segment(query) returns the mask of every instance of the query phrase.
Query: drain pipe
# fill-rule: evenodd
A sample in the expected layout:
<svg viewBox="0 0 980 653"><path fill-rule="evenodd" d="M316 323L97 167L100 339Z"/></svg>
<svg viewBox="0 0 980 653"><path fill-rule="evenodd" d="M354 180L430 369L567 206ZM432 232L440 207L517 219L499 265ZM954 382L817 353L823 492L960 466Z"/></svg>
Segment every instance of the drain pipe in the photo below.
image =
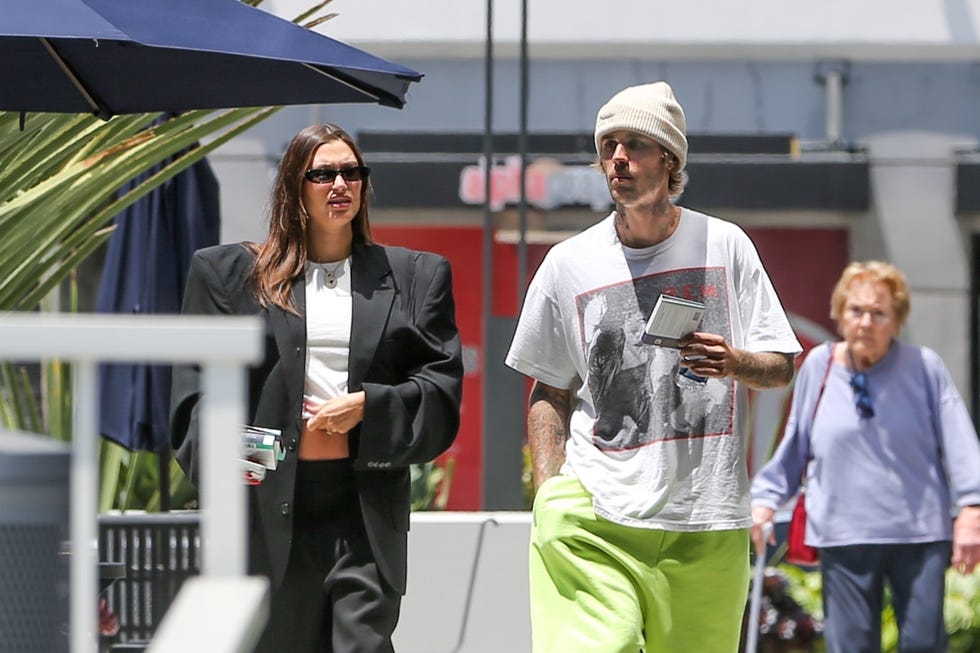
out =
<svg viewBox="0 0 980 653"><path fill-rule="evenodd" d="M843 88L848 81L850 65L848 61L824 61L817 64L815 74L815 80L823 85L825 89L826 138L829 145L835 148L840 148L844 145L843 132Z"/></svg>

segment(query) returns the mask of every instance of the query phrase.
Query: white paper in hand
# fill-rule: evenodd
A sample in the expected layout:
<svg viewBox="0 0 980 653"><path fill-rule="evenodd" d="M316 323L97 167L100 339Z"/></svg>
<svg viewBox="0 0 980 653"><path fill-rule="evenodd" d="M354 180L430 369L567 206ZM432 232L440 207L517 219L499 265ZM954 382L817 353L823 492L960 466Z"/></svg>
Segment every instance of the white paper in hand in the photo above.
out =
<svg viewBox="0 0 980 653"><path fill-rule="evenodd" d="M259 463L245 459L239 459L241 465L245 475L245 482L249 485L258 485L264 480L266 473L266 467Z"/></svg>
<svg viewBox="0 0 980 653"><path fill-rule="evenodd" d="M662 294L655 305L647 322L644 333L641 339L644 343L663 347L676 348L680 347L679 341L685 336L696 331L704 311L704 303Z"/></svg>
<svg viewBox="0 0 980 653"><path fill-rule="evenodd" d="M241 457L263 465L270 470L275 470L279 461L284 458L285 451L282 445L281 430L245 425L241 431Z"/></svg>

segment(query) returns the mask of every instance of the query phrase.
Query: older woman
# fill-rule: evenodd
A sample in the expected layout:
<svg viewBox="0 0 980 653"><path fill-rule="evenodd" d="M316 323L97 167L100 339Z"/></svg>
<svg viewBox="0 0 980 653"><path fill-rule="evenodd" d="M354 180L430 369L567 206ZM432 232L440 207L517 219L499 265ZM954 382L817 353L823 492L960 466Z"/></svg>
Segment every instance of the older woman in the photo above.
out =
<svg viewBox="0 0 980 653"><path fill-rule="evenodd" d="M810 352L799 373L784 437L772 458L752 483L753 542L763 548L763 525L772 521L777 508L795 495L806 470L808 520L806 542L820 550L826 638L829 653L880 652L880 624L884 583L889 585L899 628L899 651L945 652L943 612L944 572L950 562L963 573L980 563L980 446L971 419L940 357L933 351L896 340L909 312L909 292L903 274L891 264L873 261L848 265L833 291L830 308L844 342L823 343ZM953 508L960 509L954 524L950 516Z"/></svg>

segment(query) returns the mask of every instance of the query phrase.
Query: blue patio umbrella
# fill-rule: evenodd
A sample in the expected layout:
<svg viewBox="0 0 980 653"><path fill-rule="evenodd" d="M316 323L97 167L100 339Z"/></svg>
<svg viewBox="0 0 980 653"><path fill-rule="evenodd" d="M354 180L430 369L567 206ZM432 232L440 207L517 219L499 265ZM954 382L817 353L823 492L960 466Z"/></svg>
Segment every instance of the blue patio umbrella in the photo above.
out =
<svg viewBox="0 0 980 653"><path fill-rule="evenodd" d="M421 74L235 0L9 0L0 15L0 111L92 113L106 119L118 113L177 112L193 109L333 103L374 103L401 108L410 84L421 80Z"/></svg>
<svg viewBox="0 0 980 653"><path fill-rule="evenodd" d="M191 255L195 250L219 243L220 233L219 186L208 162L204 159L170 179L135 202L115 218L115 229L109 240L96 306L98 312L140 314L179 314ZM106 364L99 367L100 397L99 431L102 435L131 450L165 451L168 444L168 420L171 371L169 366L141 364ZM151 170L125 188L124 192L156 171Z"/></svg>

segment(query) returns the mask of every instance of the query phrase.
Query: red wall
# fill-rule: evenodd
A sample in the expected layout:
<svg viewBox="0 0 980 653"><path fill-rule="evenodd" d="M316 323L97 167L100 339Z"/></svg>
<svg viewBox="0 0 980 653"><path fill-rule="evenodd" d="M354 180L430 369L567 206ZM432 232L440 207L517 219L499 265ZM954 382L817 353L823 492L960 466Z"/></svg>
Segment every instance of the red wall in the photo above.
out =
<svg viewBox="0 0 980 653"><path fill-rule="evenodd" d="M482 230L476 227L379 225L372 227L372 236L382 244L399 245L440 254L448 258L453 270L453 285L457 322L464 350L464 361L476 361L476 369L467 369L464 376L460 434L451 449L439 459L443 464L448 457L455 460L447 510L478 510L482 508L482 375L483 333L481 286L482 270Z"/></svg>
<svg viewBox="0 0 980 653"><path fill-rule="evenodd" d="M778 227L758 227L745 229L755 243L764 264L786 310L814 321L832 332L836 332L836 326L829 316L830 296L834 285L848 262L848 238L846 229L798 229Z"/></svg>

